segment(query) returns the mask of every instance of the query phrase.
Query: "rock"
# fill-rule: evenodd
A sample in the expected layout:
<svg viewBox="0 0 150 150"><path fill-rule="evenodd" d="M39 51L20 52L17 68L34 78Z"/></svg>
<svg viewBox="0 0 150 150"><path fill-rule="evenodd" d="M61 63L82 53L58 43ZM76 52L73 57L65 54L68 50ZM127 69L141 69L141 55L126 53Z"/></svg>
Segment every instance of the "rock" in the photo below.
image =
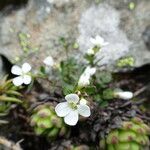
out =
<svg viewBox="0 0 150 150"><path fill-rule="evenodd" d="M129 0L124 1L120 0L105 0L104 2L100 2L99 4L89 0L86 1L74 0L54 0L30 0L26 6L13 11L5 16L2 11L0 15L0 53L8 57L13 62L22 63L26 61L32 64L34 68L42 64L43 59L49 55L53 56L57 62L65 58L65 52L59 41L60 36L68 39L70 43L77 41L80 47L78 51L70 47L71 50L70 55L74 55L75 57L80 58L90 46L89 38L99 34L105 38L110 44L101 51L98 55L99 58L104 57L101 62L101 64L107 64L108 68L112 70L114 67L117 59L126 56L133 56L136 61L135 66L140 66L147 63L150 63L150 52L147 45L149 30L146 29L149 25L150 17L149 6L150 2L146 0L140 1L135 1L135 8L131 11L128 6Z"/></svg>
<svg viewBox="0 0 150 150"><path fill-rule="evenodd" d="M3 71L3 66L1 58L0 60L0 79L4 76Z"/></svg>
<svg viewBox="0 0 150 150"><path fill-rule="evenodd" d="M147 27L146 27L145 31L143 33L143 39L149 51L150 49L150 25Z"/></svg>

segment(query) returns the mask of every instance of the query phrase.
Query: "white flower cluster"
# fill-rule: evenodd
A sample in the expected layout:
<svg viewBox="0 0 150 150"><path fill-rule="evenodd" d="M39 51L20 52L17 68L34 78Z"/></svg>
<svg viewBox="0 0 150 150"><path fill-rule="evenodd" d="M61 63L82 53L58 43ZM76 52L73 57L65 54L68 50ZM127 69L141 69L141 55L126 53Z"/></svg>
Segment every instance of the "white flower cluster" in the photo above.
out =
<svg viewBox="0 0 150 150"><path fill-rule="evenodd" d="M60 117L64 117L64 122L69 125L72 126L76 125L79 119L79 115L83 116L84 117L88 117L92 114L91 113L89 106L86 105L85 100L83 103L83 99L80 104L79 96L76 94L68 94L65 98L67 102L63 102L58 104L55 108L56 114Z"/></svg>
<svg viewBox="0 0 150 150"><path fill-rule="evenodd" d="M19 86L23 84L27 84L26 85L30 84L32 80L31 73L30 74L31 67L29 63L25 63L21 66L23 67L20 67L16 65L14 65L11 69L11 73L18 76L19 77L15 77L12 81L15 86ZM52 57L50 56L49 56L45 58L43 62L46 66L46 68L49 67L53 67L54 65L54 61Z"/></svg>
<svg viewBox="0 0 150 150"><path fill-rule="evenodd" d="M64 117L64 122L69 125L72 126L76 125L79 119L79 115L80 115L84 117L88 117L91 115L91 111L89 106L87 105L87 101L83 98L80 99L78 95L73 93L65 96L65 98L66 102L62 102L56 105L55 110L56 114L60 117ZM30 64L26 63L25 62L22 66L22 67L15 65L12 67L11 71L14 75L18 75L12 81L15 86L19 86L23 84L30 84L32 80L32 75L30 72L31 68ZM95 67L91 67L92 65L91 66L87 66L83 73L81 75L78 81L78 87L79 89L87 86L90 85L90 81L92 76L96 73L96 69ZM105 42L103 38L99 36L94 37L96 38L91 38L90 40L93 45L93 47L89 49L88 48L87 54L90 55L95 55L94 47L98 47L98 49L102 48L104 46L108 45L108 42ZM128 91L115 91L114 93L114 97L123 99L127 100L132 98L133 97L133 93ZM55 64L53 58L50 56L49 56L45 58L43 62L47 71L50 71L52 67L54 67Z"/></svg>

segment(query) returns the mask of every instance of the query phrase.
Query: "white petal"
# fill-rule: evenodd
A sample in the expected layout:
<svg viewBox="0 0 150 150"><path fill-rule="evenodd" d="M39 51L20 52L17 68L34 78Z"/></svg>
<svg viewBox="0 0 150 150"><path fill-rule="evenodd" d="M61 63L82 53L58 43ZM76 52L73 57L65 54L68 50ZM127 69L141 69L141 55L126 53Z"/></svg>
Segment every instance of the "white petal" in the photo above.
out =
<svg viewBox="0 0 150 150"><path fill-rule="evenodd" d="M23 80L22 76L20 76L15 78L14 77L13 81L12 81L15 86L19 86L23 84Z"/></svg>
<svg viewBox="0 0 150 150"><path fill-rule="evenodd" d="M95 44L96 40L94 38L90 38L91 43L94 44Z"/></svg>
<svg viewBox="0 0 150 150"><path fill-rule="evenodd" d="M78 103L79 99L79 96L76 94L69 94L65 96L65 100L66 99L68 103L73 103L71 102L75 103Z"/></svg>
<svg viewBox="0 0 150 150"><path fill-rule="evenodd" d="M90 76L88 76L84 74L82 74L79 79L78 84L79 87L85 87L89 85L90 83Z"/></svg>
<svg viewBox="0 0 150 150"><path fill-rule="evenodd" d="M31 68L30 64L26 63L25 62L22 66L22 70L24 73L28 73L31 69Z"/></svg>
<svg viewBox="0 0 150 150"><path fill-rule="evenodd" d="M90 76L94 75L96 71L96 69L97 68L88 66L85 70L84 73L85 75Z"/></svg>
<svg viewBox="0 0 150 150"><path fill-rule="evenodd" d="M80 100L80 104L82 105L86 105L87 104L87 100L83 98Z"/></svg>
<svg viewBox="0 0 150 150"><path fill-rule="evenodd" d="M78 105L78 112L81 116L88 117L92 114L91 113L89 106L85 105Z"/></svg>
<svg viewBox="0 0 150 150"><path fill-rule="evenodd" d="M22 74L22 70L19 66L15 65L11 68L11 73L17 75L21 75Z"/></svg>
<svg viewBox="0 0 150 150"><path fill-rule="evenodd" d="M94 50L91 48L87 50L87 54L90 55L94 55Z"/></svg>
<svg viewBox="0 0 150 150"><path fill-rule="evenodd" d="M97 43L102 44L100 43L104 43L104 39L102 37L98 36L96 36L96 39Z"/></svg>
<svg viewBox="0 0 150 150"><path fill-rule="evenodd" d="M71 112L67 115L66 115L64 119L65 123L71 126L73 126L77 124L79 116L77 110L74 110L70 111Z"/></svg>
<svg viewBox="0 0 150 150"><path fill-rule="evenodd" d="M52 57L50 56L48 57L46 57L43 62L45 63L43 64L46 64L48 66L53 66L54 65L54 61Z"/></svg>
<svg viewBox="0 0 150 150"><path fill-rule="evenodd" d="M63 103L59 103L55 108L55 110L56 114L60 117L63 117L67 115L71 110L68 106L68 103L66 102L61 102Z"/></svg>
<svg viewBox="0 0 150 150"><path fill-rule="evenodd" d="M23 78L23 83L26 84L30 84L32 79L31 80L31 76L27 75L24 75Z"/></svg>
<svg viewBox="0 0 150 150"><path fill-rule="evenodd" d="M108 45L108 42L105 42L103 38L101 36L97 35L95 38L91 38L90 40L92 44L102 47Z"/></svg>

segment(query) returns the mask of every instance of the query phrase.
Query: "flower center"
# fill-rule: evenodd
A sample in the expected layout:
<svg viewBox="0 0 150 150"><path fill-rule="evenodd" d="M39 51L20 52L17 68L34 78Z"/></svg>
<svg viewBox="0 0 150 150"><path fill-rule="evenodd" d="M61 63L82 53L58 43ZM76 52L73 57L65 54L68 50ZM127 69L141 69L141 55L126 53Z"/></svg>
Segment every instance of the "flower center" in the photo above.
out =
<svg viewBox="0 0 150 150"><path fill-rule="evenodd" d="M78 109L77 108L77 104L76 104L72 102L67 104L69 105L69 107L74 110Z"/></svg>

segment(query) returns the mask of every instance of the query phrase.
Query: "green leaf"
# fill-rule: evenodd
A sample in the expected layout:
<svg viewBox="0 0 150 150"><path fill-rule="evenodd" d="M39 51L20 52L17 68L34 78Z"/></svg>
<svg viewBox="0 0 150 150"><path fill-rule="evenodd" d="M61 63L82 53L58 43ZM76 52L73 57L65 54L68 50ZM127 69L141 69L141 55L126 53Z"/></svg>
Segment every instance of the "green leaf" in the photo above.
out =
<svg viewBox="0 0 150 150"><path fill-rule="evenodd" d="M22 101L16 98L12 97L0 96L0 101L9 102L22 103Z"/></svg>
<svg viewBox="0 0 150 150"><path fill-rule="evenodd" d="M95 93L96 93L96 87L94 86L89 86L85 88L85 92L89 95L91 95Z"/></svg>
<svg viewBox="0 0 150 150"><path fill-rule="evenodd" d="M105 107L108 106L108 101L102 101L100 104L101 107Z"/></svg>
<svg viewBox="0 0 150 150"><path fill-rule="evenodd" d="M66 95L72 93L74 90L74 86L73 85L65 84L63 87L63 91L64 95Z"/></svg>
<svg viewBox="0 0 150 150"><path fill-rule="evenodd" d="M40 71L43 75L44 74L46 73L45 68L46 67L42 66L40 67Z"/></svg>
<svg viewBox="0 0 150 150"><path fill-rule="evenodd" d="M111 82L112 80L112 76L110 72L103 71L105 72L101 72L99 76L100 81L105 84L107 84Z"/></svg>
<svg viewBox="0 0 150 150"><path fill-rule="evenodd" d="M18 96L22 96L22 94L16 91L12 90L9 90L5 92L6 94Z"/></svg>
<svg viewBox="0 0 150 150"><path fill-rule="evenodd" d="M114 98L114 90L109 88L109 89L104 90L103 93L103 99L109 100Z"/></svg>
<svg viewBox="0 0 150 150"><path fill-rule="evenodd" d="M101 95L97 94L96 95L95 94L93 98L95 102L96 100L99 104L100 103L103 101L101 97Z"/></svg>

